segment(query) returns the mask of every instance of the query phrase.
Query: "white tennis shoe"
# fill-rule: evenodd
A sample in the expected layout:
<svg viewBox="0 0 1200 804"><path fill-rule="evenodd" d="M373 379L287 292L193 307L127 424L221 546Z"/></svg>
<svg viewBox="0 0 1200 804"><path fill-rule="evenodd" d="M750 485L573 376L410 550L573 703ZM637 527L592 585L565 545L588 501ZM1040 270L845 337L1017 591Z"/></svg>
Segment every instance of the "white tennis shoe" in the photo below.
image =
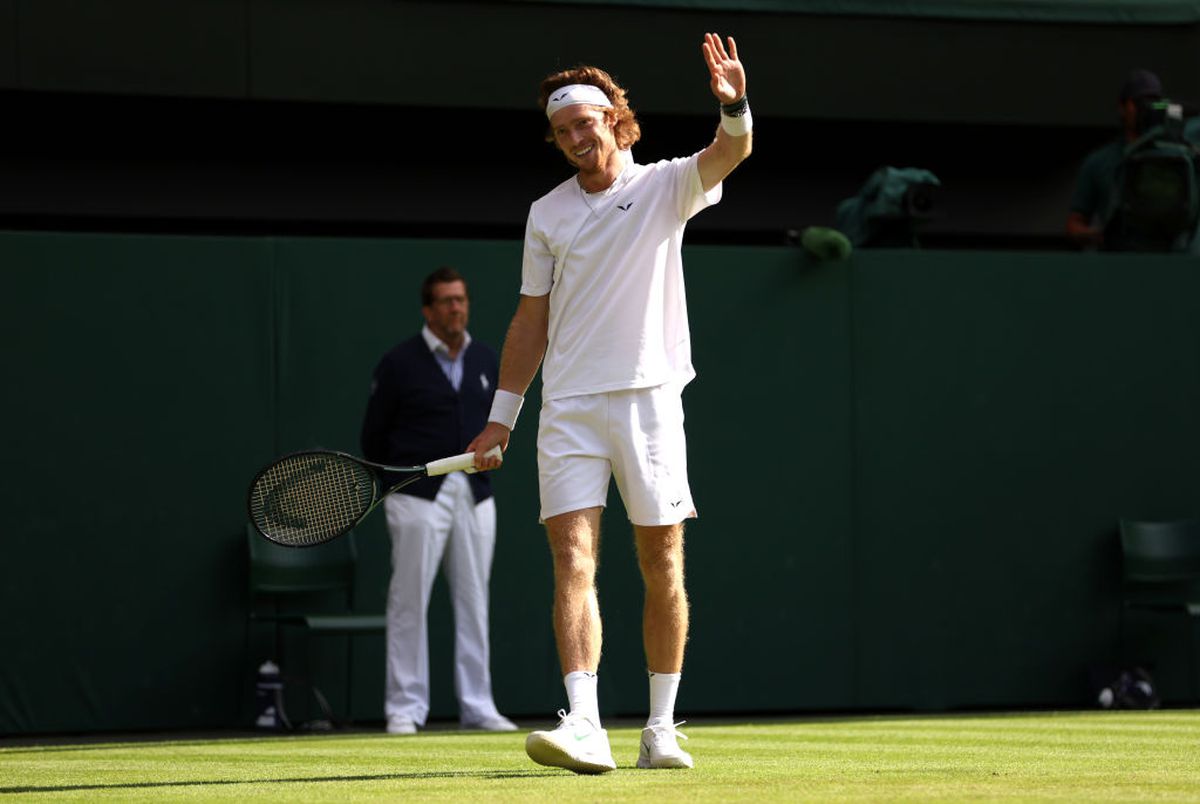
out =
<svg viewBox="0 0 1200 804"><path fill-rule="evenodd" d="M529 757L540 765L563 768L582 774L596 774L611 771L616 768L606 730L600 728L584 715L567 714L564 710L558 710L560 722L554 730L533 731L526 739L526 750Z"/></svg>
<svg viewBox="0 0 1200 804"><path fill-rule="evenodd" d="M649 726L642 730L637 767L643 769L666 769L693 768L694 764L691 755L681 749L676 738L688 739L682 732L677 731L677 726L682 725L684 720L677 724L666 723Z"/></svg>
<svg viewBox="0 0 1200 804"><path fill-rule="evenodd" d="M513 732L518 730L517 725L503 715L498 714L493 717L489 717L477 721L461 723L462 728L470 730L475 730L491 732Z"/></svg>
<svg viewBox="0 0 1200 804"><path fill-rule="evenodd" d="M400 715L393 715L388 718L386 730L388 734L397 735L413 735L417 734L417 727L414 721L410 718Z"/></svg>

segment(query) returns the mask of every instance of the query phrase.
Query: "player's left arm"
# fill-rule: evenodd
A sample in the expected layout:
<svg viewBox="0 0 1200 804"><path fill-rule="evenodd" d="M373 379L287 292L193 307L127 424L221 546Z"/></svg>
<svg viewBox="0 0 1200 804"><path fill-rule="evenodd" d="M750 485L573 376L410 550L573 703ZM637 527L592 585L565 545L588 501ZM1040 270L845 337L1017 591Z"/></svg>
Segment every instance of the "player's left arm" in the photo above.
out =
<svg viewBox="0 0 1200 804"><path fill-rule="evenodd" d="M698 167L703 188L706 193L728 176L752 151L752 141L748 104L745 104L746 92L746 75L733 38L728 36L728 49L716 33L707 33L701 50L710 73L710 88L723 107L732 107L733 117L723 111L721 124L717 130L715 140L698 156Z"/></svg>

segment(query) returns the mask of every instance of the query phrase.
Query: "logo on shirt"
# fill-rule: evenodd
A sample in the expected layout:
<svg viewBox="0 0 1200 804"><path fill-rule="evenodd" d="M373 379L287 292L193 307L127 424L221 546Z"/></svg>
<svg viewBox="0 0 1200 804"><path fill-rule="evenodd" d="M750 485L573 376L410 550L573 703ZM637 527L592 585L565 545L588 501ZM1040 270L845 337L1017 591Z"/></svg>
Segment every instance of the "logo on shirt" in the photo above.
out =
<svg viewBox="0 0 1200 804"><path fill-rule="evenodd" d="M480 376L480 382L482 387L485 392L489 389L490 385L486 375L482 374Z"/></svg>
<svg viewBox="0 0 1200 804"><path fill-rule="evenodd" d="M632 206L633 202L631 201L623 205L618 205L618 209L622 211L626 211Z"/></svg>

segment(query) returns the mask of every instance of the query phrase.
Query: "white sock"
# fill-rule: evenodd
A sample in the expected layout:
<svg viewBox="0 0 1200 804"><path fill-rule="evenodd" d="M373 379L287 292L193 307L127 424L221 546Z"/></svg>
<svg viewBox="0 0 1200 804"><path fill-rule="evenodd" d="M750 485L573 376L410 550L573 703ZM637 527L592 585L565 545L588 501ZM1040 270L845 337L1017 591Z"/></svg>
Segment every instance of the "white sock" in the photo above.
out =
<svg viewBox="0 0 1200 804"><path fill-rule="evenodd" d="M570 707L569 714L586 716L599 728L600 720L598 709L598 693L597 674L586 671L574 671L564 676L564 682Z"/></svg>
<svg viewBox="0 0 1200 804"><path fill-rule="evenodd" d="M681 673L666 674L649 671L650 699L650 714L646 726L663 725L674 726L674 709Z"/></svg>

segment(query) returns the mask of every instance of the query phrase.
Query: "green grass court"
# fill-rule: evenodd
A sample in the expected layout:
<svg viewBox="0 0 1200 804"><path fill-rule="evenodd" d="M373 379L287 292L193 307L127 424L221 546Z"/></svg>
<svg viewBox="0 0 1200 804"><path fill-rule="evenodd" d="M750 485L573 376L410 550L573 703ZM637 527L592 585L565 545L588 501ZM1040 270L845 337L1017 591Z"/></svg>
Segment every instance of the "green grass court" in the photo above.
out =
<svg viewBox="0 0 1200 804"><path fill-rule="evenodd" d="M1200 798L1200 711L1168 711L852 717L744 722L699 719L682 727L698 766L693 771L640 771L634 768L640 723L608 724L618 771L592 778L534 765L523 755L524 734L487 734L432 730L416 737L390 737L381 732L35 745L0 745L0 798L17 801L78 800L160 800L349 801L427 799L466 801L494 800L617 801L973 800L1194 801ZM553 724L524 723L533 729Z"/></svg>

